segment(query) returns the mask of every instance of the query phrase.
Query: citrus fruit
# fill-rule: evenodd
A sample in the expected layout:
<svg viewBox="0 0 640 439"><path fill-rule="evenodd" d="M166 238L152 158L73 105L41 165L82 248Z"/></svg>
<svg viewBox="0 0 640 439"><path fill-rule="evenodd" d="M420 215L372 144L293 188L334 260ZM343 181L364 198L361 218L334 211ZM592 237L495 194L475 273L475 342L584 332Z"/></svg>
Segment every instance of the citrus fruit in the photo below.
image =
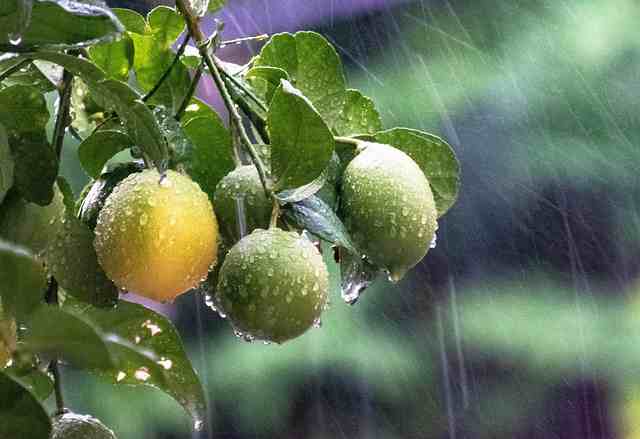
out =
<svg viewBox="0 0 640 439"><path fill-rule="evenodd" d="M422 171L414 161L403 152L390 146L371 143L354 158L345 169L341 188L342 192L342 213L345 224L358 248L362 251L372 263L388 271L391 279L396 281L402 278L407 271L418 263L426 254L434 236L437 226L437 216L434 198L427 179Z"/></svg>
<svg viewBox="0 0 640 439"><path fill-rule="evenodd" d="M314 245L306 238L295 232L288 232L275 228L266 230L258 229L238 242L227 254L219 274L218 284L215 294L215 301L227 316L234 327L247 338L252 338L280 343L296 337L302 334L318 321L327 301L328 273L320 254Z"/></svg>
<svg viewBox="0 0 640 439"><path fill-rule="evenodd" d="M54 417L50 439L117 439L114 432L108 428L99 420L89 415L81 415L69 412Z"/></svg>
<svg viewBox="0 0 640 439"><path fill-rule="evenodd" d="M257 228L266 228L269 224L272 207L271 201L267 198L260 180L258 172L255 166L241 166L229 173L218 183L214 195L215 214L218 219L223 240L229 245L235 244L240 238L240 234L237 216L237 209L239 201L244 209L246 225L245 235Z"/></svg>
<svg viewBox="0 0 640 439"><path fill-rule="evenodd" d="M0 369L5 367L16 349L17 337L17 329L15 319L5 315L0 304Z"/></svg>
<svg viewBox="0 0 640 439"><path fill-rule="evenodd" d="M119 183L107 199L97 221L94 244L100 264L108 276L118 287L158 301L171 301L177 296L196 286L206 276L210 266L215 262L217 249L218 229L216 218L207 195L189 178L170 169L163 178L155 169L129 175Z"/></svg>

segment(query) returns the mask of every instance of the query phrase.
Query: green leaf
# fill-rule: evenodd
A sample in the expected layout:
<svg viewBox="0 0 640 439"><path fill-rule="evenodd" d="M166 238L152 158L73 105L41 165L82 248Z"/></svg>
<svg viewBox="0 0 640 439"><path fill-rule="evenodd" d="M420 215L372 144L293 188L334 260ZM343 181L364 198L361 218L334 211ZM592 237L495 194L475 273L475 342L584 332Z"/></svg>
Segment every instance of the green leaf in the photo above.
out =
<svg viewBox="0 0 640 439"><path fill-rule="evenodd" d="M357 252L344 225L331 208L319 198L314 195L304 200L287 206L284 210L285 218L291 219L295 224L301 228L306 230L324 240L337 245L346 249L353 253Z"/></svg>
<svg viewBox="0 0 640 439"><path fill-rule="evenodd" d="M135 11L129 9L121 8L113 8L112 10L124 26L127 31L142 34L146 33L148 31L148 27L144 17Z"/></svg>
<svg viewBox="0 0 640 439"><path fill-rule="evenodd" d="M55 88L52 83L39 67L34 64L36 63L30 63L30 64L22 67L17 71L13 72L10 76L6 77L0 84L0 89L16 85L32 86L36 88L42 93L53 91ZM4 72L20 63L24 59L18 56L8 57L5 55L0 63L0 72Z"/></svg>
<svg viewBox="0 0 640 439"><path fill-rule="evenodd" d="M173 61L175 54L166 44L162 36L130 34L134 44L134 60L133 64L138 82L145 92L151 91ZM189 89L190 77L187 69L182 62L178 61L160 87L151 98L150 102L166 106L174 111L178 109Z"/></svg>
<svg viewBox="0 0 640 439"><path fill-rule="evenodd" d="M169 48L182 33L185 29L185 22L182 16L177 13L175 9L165 6L158 6L148 13L147 18L151 31L155 40L159 42L164 48Z"/></svg>
<svg viewBox="0 0 640 439"><path fill-rule="evenodd" d="M5 0L0 6L0 29L7 33L0 38L0 42L8 40L15 43L22 39L22 36L25 30L29 25L32 12L33 0Z"/></svg>
<svg viewBox="0 0 640 439"><path fill-rule="evenodd" d="M133 67L134 53L134 47L132 39L126 35L119 40L107 43L98 44L89 48L89 54L92 61L102 69L106 73L108 77L119 80L126 81L129 75L129 70Z"/></svg>
<svg viewBox="0 0 640 439"><path fill-rule="evenodd" d="M197 117L189 120L183 127L184 132L191 142L192 147L182 153L179 160L184 162L188 173L194 181L198 183L203 191L207 193L212 201L217 183L234 168L231 135L217 115L208 117Z"/></svg>
<svg viewBox="0 0 640 439"><path fill-rule="evenodd" d="M379 274L381 270L373 265L359 254L355 252L350 252L340 251L341 295L342 299L347 303L351 305L355 304L364 290L369 287Z"/></svg>
<svg viewBox="0 0 640 439"><path fill-rule="evenodd" d="M332 155L335 144L331 133L322 118L307 99L287 81L283 80L281 85L275 93L270 106L267 120L271 139L271 170L275 180L275 189L280 190L294 188L309 183L318 177L326 167Z"/></svg>
<svg viewBox="0 0 640 439"><path fill-rule="evenodd" d="M350 89L345 92L343 108L333 127L335 132L339 135L344 136L348 136L362 134L374 134L382 129L382 123L378 112L372 100L357 90Z"/></svg>
<svg viewBox="0 0 640 439"><path fill-rule="evenodd" d="M0 399L0 437L5 438L15 438L48 439L52 428L50 419L45 409L31 392L15 380L15 379L0 371L0 394L3 396Z"/></svg>
<svg viewBox="0 0 640 439"><path fill-rule="evenodd" d="M199 99L194 97L189 103L186 107L181 119L181 123L183 127L191 120L200 117L206 117L217 120L220 120L220 118L216 111L214 110L208 105Z"/></svg>
<svg viewBox="0 0 640 439"><path fill-rule="evenodd" d="M0 125L0 204L1 204L10 188L13 186L14 178L14 163L9 146L6 131L2 125Z"/></svg>
<svg viewBox="0 0 640 439"><path fill-rule="evenodd" d="M99 176L105 164L116 154L132 145L132 139L126 134L116 130L105 130L95 132L81 143L78 148L78 153L79 159L84 169L91 177L96 178Z"/></svg>
<svg viewBox="0 0 640 439"><path fill-rule="evenodd" d="M17 136L21 133L43 133L50 116L46 104L44 97L39 90L33 87L20 85L16 85L5 89L0 90L0 122L5 126L10 143L13 136Z"/></svg>
<svg viewBox="0 0 640 439"><path fill-rule="evenodd" d="M165 317L137 304L121 301L117 308L111 310L101 309L76 303L65 303L62 307L72 307L104 330L109 331L139 347L151 350L159 357L158 363L165 369L166 379L164 383L159 381L157 375L151 373L147 380L135 379L135 369L128 367L115 370L111 377L114 383L141 385L146 385L156 387L171 396L182 405L185 410L192 418L195 424L201 423L206 413L206 406L203 388L187 356L178 333L170 321ZM124 372L124 377L119 371Z"/></svg>
<svg viewBox="0 0 640 439"><path fill-rule="evenodd" d="M37 48L69 49L82 47L115 38L124 31L124 27L108 7L95 3L90 3L73 0L39 0L34 2L27 28L23 32L18 31L13 37L21 36L20 44ZM0 7L0 28L7 29L6 22L10 24L22 14L19 7L23 0L5 0L6 4ZM0 44L10 44L11 37L3 31L0 35Z"/></svg>
<svg viewBox="0 0 640 439"><path fill-rule="evenodd" d="M62 195L63 201L67 214L74 216L75 214L75 199L73 191L70 185L67 180L63 177L59 176L56 180L57 185Z"/></svg>
<svg viewBox="0 0 640 439"><path fill-rule="evenodd" d="M21 368L14 364L14 365L4 368L2 371L11 377L28 390L40 401L44 402L53 391L53 382L50 376L33 366L26 368Z"/></svg>
<svg viewBox="0 0 640 439"><path fill-rule="evenodd" d="M24 133L19 137L10 139L10 145L15 164L14 180L16 188L26 200L33 202L42 206L50 204L53 198L53 185L58 173L58 161L54 151L48 142L44 133Z"/></svg>
<svg viewBox="0 0 640 439"><path fill-rule="evenodd" d="M452 148L444 140L437 136L417 130L405 128L395 128L374 134L376 142L388 144L404 152L414 160L426 175L434 195L438 216L444 215L457 199L460 182L460 169L458 161Z"/></svg>
<svg viewBox="0 0 640 439"><path fill-rule="evenodd" d="M282 202L287 203L294 203L310 197L319 191L327 181L327 168L325 168L321 175L306 185L293 189L282 191L274 195Z"/></svg>
<svg viewBox="0 0 640 439"><path fill-rule="evenodd" d="M95 368L100 369L114 366L112 358L105 343L104 336L93 324L73 313L54 306L44 305L35 311L27 325L29 329L25 336L24 341L27 348L35 353L44 353L57 356L81 368Z"/></svg>
<svg viewBox="0 0 640 439"><path fill-rule="evenodd" d="M115 111L124 123L128 133L139 148L158 166L162 168L167 155L166 143L157 121L150 109L139 100L141 96L125 83L110 79L104 79L104 73L90 62L79 58L59 53L49 52L38 52L30 55L30 56L56 63L82 78L92 91L92 96L99 105Z"/></svg>
<svg viewBox="0 0 640 439"><path fill-rule="evenodd" d="M208 11L209 12L216 12L221 9L226 5L226 0L209 0Z"/></svg>
<svg viewBox="0 0 640 439"><path fill-rule="evenodd" d="M264 102L269 103L282 80L291 80L285 70L275 67L259 66L251 68L245 75L245 79L253 88L256 93Z"/></svg>
<svg viewBox="0 0 640 439"><path fill-rule="evenodd" d="M277 67L287 72L291 79L292 84L302 92L309 99L328 125L332 128L338 124L345 100L345 80L341 62L337 53L331 44L318 33L305 31L294 34L285 33L273 35L271 39L262 49L254 64L256 66L266 66Z"/></svg>
<svg viewBox="0 0 640 439"><path fill-rule="evenodd" d="M0 240L0 301L4 310L21 322L25 320L43 301L46 285L46 276L42 263L35 259L29 251L22 247Z"/></svg>

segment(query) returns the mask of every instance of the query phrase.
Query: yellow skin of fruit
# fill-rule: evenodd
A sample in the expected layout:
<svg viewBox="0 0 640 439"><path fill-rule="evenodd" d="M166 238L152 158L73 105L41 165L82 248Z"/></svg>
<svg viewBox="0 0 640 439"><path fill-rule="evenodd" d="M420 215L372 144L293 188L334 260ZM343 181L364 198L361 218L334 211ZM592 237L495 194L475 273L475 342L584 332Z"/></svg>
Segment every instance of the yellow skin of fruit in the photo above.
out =
<svg viewBox="0 0 640 439"><path fill-rule="evenodd" d="M266 230L258 229L238 242L228 253L220 270L217 288L214 299L236 329L242 333L256 339L281 343L299 336L309 329L319 318L326 304L328 287L328 272L320 254L314 245L296 232L288 232L275 228Z"/></svg>
<svg viewBox="0 0 640 439"><path fill-rule="evenodd" d="M387 270L391 279L395 281L399 280L424 257L428 250L437 228L437 213L433 195L427 179L422 171L414 161L402 151L386 145L370 144L351 161L345 170L342 183L342 210L345 224L357 247L376 265Z"/></svg>
<svg viewBox="0 0 640 439"><path fill-rule="evenodd" d="M218 244L218 227L212 206L206 194L189 178L170 169L162 180L157 170L147 170L129 176L119 183L108 198L98 217L94 243L99 262L107 275L119 288L159 301L172 301L179 295L198 285L207 275L209 268L215 263Z"/></svg>
<svg viewBox="0 0 640 439"><path fill-rule="evenodd" d="M227 245L234 245L240 238L236 212L237 208L236 199L242 199L246 220L246 234L250 233L257 228L266 228L269 224L272 207L272 203L267 197L264 191L255 166L241 166L229 173L218 183L214 195L214 209L219 222L221 235Z"/></svg>
<svg viewBox="0 0 640 439"><path fill-rule="evenodd" d="M97 419L88 415L81 415L73 413L66 413L57 416L53 419L52 428L50 439L117 439L114 432L108 428Z"/></svg>

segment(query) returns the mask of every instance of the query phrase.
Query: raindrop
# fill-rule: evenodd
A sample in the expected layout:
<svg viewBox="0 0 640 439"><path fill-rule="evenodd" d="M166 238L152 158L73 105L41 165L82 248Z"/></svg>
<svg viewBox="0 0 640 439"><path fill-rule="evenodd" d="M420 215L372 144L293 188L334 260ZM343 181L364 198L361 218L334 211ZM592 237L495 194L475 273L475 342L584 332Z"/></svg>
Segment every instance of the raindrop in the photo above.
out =
<svg viewBox="0 0 640 439"><path fill-rule="evenodd" d="M21 35L18 33L11 33L8 35L10 44L15 45L19 45L22 41L22 35Z"/></svg>
<svg viewBox="0 0 640 439"><path fill-rule="evenodd" d="M429 247L432 249L436 247L437 243L437 232L434 232L434 234Z"/></svg>

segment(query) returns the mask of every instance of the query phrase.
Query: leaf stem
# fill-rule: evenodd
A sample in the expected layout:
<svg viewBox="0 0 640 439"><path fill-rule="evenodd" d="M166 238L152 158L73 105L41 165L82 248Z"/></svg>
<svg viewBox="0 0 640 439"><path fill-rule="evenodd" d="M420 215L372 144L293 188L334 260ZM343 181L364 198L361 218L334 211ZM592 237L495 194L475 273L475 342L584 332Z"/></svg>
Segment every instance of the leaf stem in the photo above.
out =
<svg viewBox="0 0 640 439"><path fill-rule="evenodd" d="M140 99L145 102L149 100L159 89L168 77L172 70L179 61L187 46L190 39L190 35L186 35L183 41L179 47L171 63L163 73L151 90Z"/></svg>
<svg viewBox="0 0 640 439"><path fill-rule="evenodd" d="M71 93L72 91L71 82L73 78L72 74L68 71L64 69L61 86L58 110L53 135L53 147L59 161L60 159L64 141L65 131L69 121L69 109L71 101Z"/></svg>
<svg viewBox="0 0 640 439"><path fill-rule="evenodd" d="M194 16L186 5L184 0L176 0L176 5L184 17L190 35L195 42L199 50L200 54L210 71L213 79L222 97L229 114L230 120L235 126L242 141L258 171L260 179L266 194L270 197L272 192L267 179L267 173L264 165L252 144L242 123L242 119L239 113L236 105L231 97L221 74L221 67L217 59L211 55L209 47L209 42L205 37L200 28L197 17Z"/></svg>
<svg viewBox="0 0 640 439"><path fill-rule="evenodd" d="M62 392L62 383L58 359L56 358L51 361L49 365L49 369L53 376L54 386L55 399L56 403L56 410L55 414L58 415L65 413L66 410L64 404L64 400Z"/></svg>
<svg viewBox="0 0 640 439"><path fill-rule="evenodd" d="M190 86L181 104L174 117L178 121L180 121L183 115L183 114L192 98L203 73L204 69L204 62L201 62L196 70L194 75L191 81Z"/></svg>
<svg viewBox="0 0 640 439"><path fill-rule="evenodd" d="M219 47L225 47L231 45L235 45L240 44L244 42L257 42L265 40L269 38L269 34L262 34L248 37L244 37L220 42Z"/></svg>
<svg viewBox="0 0 640 439"><path fill-rule="evenodd" d="M0 83L4 80L9 76L24 67L32 62L32 60L30 59L24 59L13 66L0 73Z"/></svg>
<svg viewBox="0 0 640 439"><path fill-rule="evenodd" d="M347 144L357 147L361 145L363 141L358 139L346 137L338 136L334 136L334 141L338 143Z"/></svg>

